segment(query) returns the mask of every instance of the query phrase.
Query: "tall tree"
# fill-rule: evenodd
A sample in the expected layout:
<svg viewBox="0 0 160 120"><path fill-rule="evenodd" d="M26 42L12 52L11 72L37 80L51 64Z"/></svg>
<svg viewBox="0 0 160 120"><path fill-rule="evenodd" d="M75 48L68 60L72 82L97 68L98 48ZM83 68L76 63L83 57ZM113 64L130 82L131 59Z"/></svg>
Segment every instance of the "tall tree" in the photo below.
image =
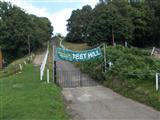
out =
<svg viewBox="0 0 160 120"><path fill-rule="evenodd" d="M152 45L156 46L160 46L160 37L159 39L160 31L160 1L158 0L151 0L153 1L149 0L146 0L146 4L149 6L149 10L151 13L151 20L150 22L151 30L149 34L149 41Z"/></svg>
<svg viewBox="0 0 160 120"><path fill-rule="evenodd" d="M126 18L122 16L122 15L119 10L117 6L112 3L105 5L97 5L93 11L94 17L94 18L90 24L89 23L88 35L89 33L88 42L91 45L97 44L104 41L104 40L111 43L114 41L111 41L115 38L117 42L122 42L126 40L130 40L132 38L133 26L132 21L126 17Z"/></svg>
<svg viewBox="0 0 160 120"><path fill-rule="evenodd" d="M69 41L79 42L83 42L86 41L87 33L86 35L87 27L92 17L91 14L92 10L91 6L87 5L88 6L84 6L81 10L79 9L76 10L72 12L72 14L69 20L68 19L67 29L69 32L66 38Z"/></svg>
<svg viewBox="0 0 160 120"><path fill-rule="evenodd" d="M5 2L0 2L0 45L4 54L4 56L5 60L10 61L11 61L19 57L21 57L27 54L28 52L28 43L30 43L31 49L31 51L35 50L43 46L43 44L47 41L51 39L53 29L50 22L47 18L43 18L32 15L25 13L25 11L18 7L9 3Z"/></svg>
<svg viewBox="0 0 160 120"><path fill-rule="evenodd" d="M69 34L68 32L67 38L71 37L70 38L69 40L75 42L85 40L88 44L93 45L98 44L104 41L104 40L110 43L114 43L114 38L116 42L122 42L127 41L131 44L135 46L141 47L152 46L160 46L160 37L159 39L160 31L160 0L106 0L99 0L99 2L94 9L89 12L88 13L89 19L88 17L84 18L80 15L85 11L79 10L73 11L71 17L68 22L68 28ZM86 21L89 20L85 26L85 30L80 29L83 27L82 21ZM85 39L81 36L85 35ZM85 33L86 30L86 35Z"/></svg>

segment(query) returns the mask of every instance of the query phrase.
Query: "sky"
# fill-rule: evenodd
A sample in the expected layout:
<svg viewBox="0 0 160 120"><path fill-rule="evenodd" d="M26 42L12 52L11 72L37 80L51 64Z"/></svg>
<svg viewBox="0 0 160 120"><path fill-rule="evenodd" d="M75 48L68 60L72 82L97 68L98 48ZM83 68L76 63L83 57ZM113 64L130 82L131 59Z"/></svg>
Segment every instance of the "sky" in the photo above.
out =
<svg viewBox="0 0 160 120"><path fill-rule="evenodd" d="M47 17L51 21L52 25L54 28L54 34L59 33L61 33L64 37L67 33L66 27L67 21L65 20L69 19L72 12L72 10L79 9L80 9L85 5L91 5L92 8L97 4L99 0L1 0L4 1L11 2L11 3L16 5L20 7L26 11L28 13L36 15L40 17Z"/></svg>

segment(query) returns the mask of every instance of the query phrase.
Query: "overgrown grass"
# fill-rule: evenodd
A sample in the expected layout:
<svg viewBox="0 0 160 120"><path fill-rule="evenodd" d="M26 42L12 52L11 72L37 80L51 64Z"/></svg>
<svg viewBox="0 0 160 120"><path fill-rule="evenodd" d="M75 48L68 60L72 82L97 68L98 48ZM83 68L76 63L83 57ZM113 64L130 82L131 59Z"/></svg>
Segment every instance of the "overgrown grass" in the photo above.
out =
<svg viewBox="0 0 160 120"><path fill-rule="evenodd" d="M90 76L102 84L125 96L133 99L145 104L149 105L158 110L160 110L160 91L156 92L155 87L155 75L158 71L160 74L160 60L155 58L151 58L150 56L150 52L146 51L147 50L142 50L135 48L126 48L121 46L113 47L111 46L106 48L107 57L107 62L108 62L112 61L113 65L111 69L107 69L107 72L105 73L102 72L102 68L103 58L99 59L94 62L76 63L77 66L80 67L81 71L88 73ZM65 43L65 47L73 49L72 48L73 45L78 50L80 50L79 46L81 45L76 46L76 44L70 43L66 44Z"/></svg>
<svg viewBox="0 0 160 120"><path fill-rule="evenodd" d="M45 82L46 80L44 76L45 81L41 82L39 79L39 67L36 67L31 64L27 64L24 68L22 72L23 73L16 74L8 77L2 78L0 80L0 119L3 120L54 120L67 120L68 118L66 114L65 113L65 109L62 96L59 88L52 83L48 84Z"/></svg>
<svg viewBox="0 0 160 120"><path fill-rule="evenodd" d="M80 43L82 44L76 43L72 43L64 41L61 43L68 49L74 50L77 51L88 49L90 47L85 43ZM58 43L59 45L59 40Z"/></svg>

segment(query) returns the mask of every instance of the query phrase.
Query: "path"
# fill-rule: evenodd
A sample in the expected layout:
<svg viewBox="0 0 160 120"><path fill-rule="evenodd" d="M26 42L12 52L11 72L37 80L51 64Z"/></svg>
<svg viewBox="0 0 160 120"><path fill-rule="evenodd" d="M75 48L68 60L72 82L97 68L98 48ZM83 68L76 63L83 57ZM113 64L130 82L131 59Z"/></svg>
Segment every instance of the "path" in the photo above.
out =
<svg viewBox="0 0 160 120"><path fill-rule="evenodd" d="M38 54L36 55L34 61L32 62L36 65L41 65L43 61L45 54L46 53L41 53L43 54Z"/></svg>
<svg viewBox="0 0 160 120"><path fill-rule="evenodd" d="M73 120L160 120L160 112L156 111L153 109L149 107L134 101L130 99L128 99L114 92L110 89L100 86L91 86L93 87L89 87L69 88L64 88L63 90L63 94L67 102L67 110L71 116ZM74 67L71 63L67 62L64 62L60 61L62 62L57 62L57 66L59 70L60 69L64 71L69 71L73 70L75 71L79 71L78 69Z"/></svg>

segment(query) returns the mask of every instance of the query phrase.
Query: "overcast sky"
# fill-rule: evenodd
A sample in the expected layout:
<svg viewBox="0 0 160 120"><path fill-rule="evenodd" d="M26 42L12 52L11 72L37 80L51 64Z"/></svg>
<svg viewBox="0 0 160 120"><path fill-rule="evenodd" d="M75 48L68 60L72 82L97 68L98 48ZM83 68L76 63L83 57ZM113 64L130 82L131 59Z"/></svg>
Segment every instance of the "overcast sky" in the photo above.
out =
<svg viewBox="0 0 160 120"><path fill-rule="evenodd" d="M41 17L48 17L52 24L54 28L54 34L59 33L60 33L65 36L67 34L66 25L67 24L66 20L69 19L70 16L73 9L74 10L80 8L82 8L82 6L87 5L87 4L92 6L93 8L96 5L99 0L1 0L4 1L10 1L11 3L16 5L24 9L27 13L34 14Z"/></svg>

